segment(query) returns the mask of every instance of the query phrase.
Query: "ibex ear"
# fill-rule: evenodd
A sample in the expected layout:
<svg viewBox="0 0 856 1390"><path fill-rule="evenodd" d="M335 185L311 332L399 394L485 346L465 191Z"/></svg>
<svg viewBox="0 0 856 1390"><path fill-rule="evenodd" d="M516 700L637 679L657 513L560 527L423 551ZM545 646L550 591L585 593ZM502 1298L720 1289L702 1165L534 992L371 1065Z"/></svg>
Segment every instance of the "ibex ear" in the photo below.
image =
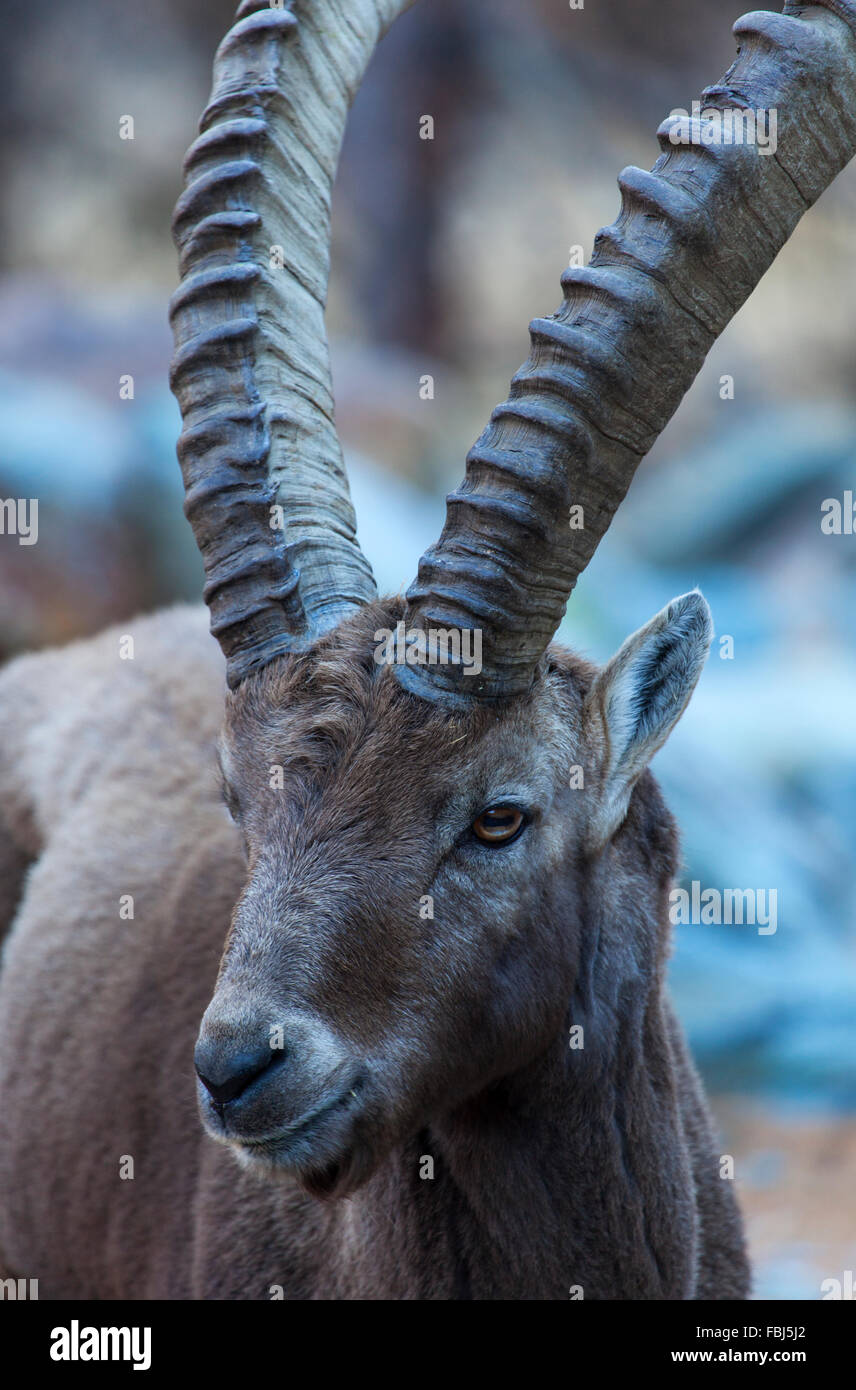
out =
<svg viewBox="0 0 856 1390"><path fill-rule="evenodd" d="M604 755L598 805L590 823L590 851L601 847L610 839L625 818L633 786L685 710L706 660L714 631L709 606L697 590L672 600L661 612L629 638L597 676L586 700L586 716L593 730L599 724L602 728Z"/></svg>

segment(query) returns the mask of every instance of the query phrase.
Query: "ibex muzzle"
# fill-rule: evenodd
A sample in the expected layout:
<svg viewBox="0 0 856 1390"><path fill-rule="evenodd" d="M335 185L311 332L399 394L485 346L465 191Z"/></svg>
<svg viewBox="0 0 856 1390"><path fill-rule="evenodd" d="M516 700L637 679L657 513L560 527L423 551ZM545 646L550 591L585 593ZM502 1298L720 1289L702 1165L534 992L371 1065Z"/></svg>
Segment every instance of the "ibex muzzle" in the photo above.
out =
<svg viewBox="0 0 856 1390"><path fill-rule="evenodd" d="M195 1055L203 1120L212 1136L232 1144L238 1154L267 1165L320 1170L327 1161L335 1161L348 1141L363 1084L363 1072L336 1037L316 1017L278 1011L276 1024L251 1012L256 998L252 985L219 991L204 1017Z"/></svg>

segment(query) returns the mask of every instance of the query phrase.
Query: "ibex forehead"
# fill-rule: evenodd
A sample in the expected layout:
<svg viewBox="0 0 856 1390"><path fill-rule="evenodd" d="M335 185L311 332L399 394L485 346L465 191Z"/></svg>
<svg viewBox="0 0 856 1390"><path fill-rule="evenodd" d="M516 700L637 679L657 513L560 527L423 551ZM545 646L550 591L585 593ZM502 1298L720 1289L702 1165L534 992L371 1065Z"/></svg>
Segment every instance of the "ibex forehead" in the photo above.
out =
<svg viewBox="0 0 856 1390"><path fill-rule="evenodd" d="M392 601L361 611L344 621L312 651L282 658L229 695L220 759L226 781L257 780L269 767L282 766L284 776L301 775L315 779L353 778L371 759L375 776L421 768L423 795L431 795L438 810L447 786L462 805L473 794L493 798L514 792L527 797L546 795L554 780L556 765L572 761L581 736L583 699L592 674L584 664L564 654L545 661L529 695L490 706L478 705L450 710L404 691L388 666L375 662L373 635L378 626L394 625L399 603Z"/></svg>

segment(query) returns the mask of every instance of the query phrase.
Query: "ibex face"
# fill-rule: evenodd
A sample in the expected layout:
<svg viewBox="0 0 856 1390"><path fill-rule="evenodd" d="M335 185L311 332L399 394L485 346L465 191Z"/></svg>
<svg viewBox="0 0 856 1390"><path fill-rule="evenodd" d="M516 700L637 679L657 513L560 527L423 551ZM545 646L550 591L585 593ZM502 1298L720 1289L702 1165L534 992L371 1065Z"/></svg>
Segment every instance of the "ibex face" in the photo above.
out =
<svg viewBox="0 0 856 1390"><path fill-rule="evenodd" d="M527 699L452 711L414 697L373 656L375 630L396 625L402 605L371 605L344 623L308 657L286 658L230 696L221 754L227 800L247 842L248 882L235 913L214 998L205 1015L196 1054L202 1115L210 1133L228 1142L245 1164L298 1174L313 1193L342 1193L363 1180L389 1149L450 1108L541 1054L562 1031L586 929L587 879L625 818L633 785L685 705L706 656L710 635L705 602L695 593L678 601L633 639L600 675L568 654L548 653ZM631 920L657 923L659 896L673 868L671 823L652 785L656 842L639 845L636 827L627 827L609 862L612 896Z"/></svg>

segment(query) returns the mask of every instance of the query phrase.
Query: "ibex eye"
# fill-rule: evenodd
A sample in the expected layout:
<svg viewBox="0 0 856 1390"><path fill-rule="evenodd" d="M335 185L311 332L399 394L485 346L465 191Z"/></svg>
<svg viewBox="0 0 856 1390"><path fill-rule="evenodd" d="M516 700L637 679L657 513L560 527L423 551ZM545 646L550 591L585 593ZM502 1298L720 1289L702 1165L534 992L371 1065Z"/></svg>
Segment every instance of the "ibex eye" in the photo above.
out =
<svg viewBox="0 0 856 1390"><path fill-rule="evenodd" d="M494 845L505 844L516 838L525 824L525 817L518 808L510 805L500 805L487 808L473 823L472 829L477 838L484 843Z"/></svg>

